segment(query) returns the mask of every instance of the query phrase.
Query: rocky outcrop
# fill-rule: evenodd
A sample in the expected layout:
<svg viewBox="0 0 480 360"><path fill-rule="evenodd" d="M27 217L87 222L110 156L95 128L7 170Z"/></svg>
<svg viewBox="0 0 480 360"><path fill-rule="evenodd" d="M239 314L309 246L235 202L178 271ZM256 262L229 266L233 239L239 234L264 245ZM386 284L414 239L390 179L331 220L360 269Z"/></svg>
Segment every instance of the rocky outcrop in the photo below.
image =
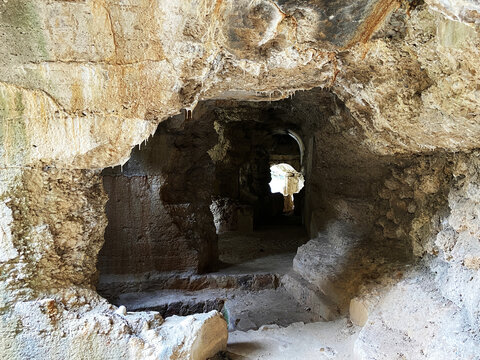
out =
<svg viewBox="0 0 480 360"><path fill-rule="evenodd" d="M216 311L184 317L173 316L165 320L156 312L146 312L128 313L121 307L116 310L92 292L71 289L58 294L52 298L45 298L32 301L18 301L8 315L2 315L2 329L10 329L10 332L2 331L2 337L0 341L0 349L5 359L50 359L55 358L84 359L87 354L97 359L194 359L203 360L214 355L226 347L227 338L226 323L222 316Z"/></svg>

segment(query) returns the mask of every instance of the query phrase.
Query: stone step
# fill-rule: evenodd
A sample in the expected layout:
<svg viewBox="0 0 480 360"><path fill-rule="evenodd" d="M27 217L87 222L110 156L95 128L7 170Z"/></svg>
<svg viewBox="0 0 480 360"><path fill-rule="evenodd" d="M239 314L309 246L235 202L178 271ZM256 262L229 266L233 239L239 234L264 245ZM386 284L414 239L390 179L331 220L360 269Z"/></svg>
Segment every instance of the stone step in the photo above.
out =
<svg viewBox="0 0 480 360"><path fill-rule="evenodd" d="M185 316L197 313L205 313L214 310L221 312L224 306L225 301L227 297L225 290L216 289L212 290L203 290L190 292L186 292L181 290L158 290L150 292L138 292L122 294L117 299L114 304L118 306L124 305L128 311L155 311L159 312L161 316L165 318L174 315Z"/></svg>
<svg viewBox="0 0 480 360"><path fill-rule="evenodd" d="M101 276L97 289L101 295L114 302L116 298L122 294L138 292L149 292L159 290L173 290L196 291L206 289L231 289L250 290L254 291L266 289L276 289L280 284L281 274L271 273L237 274L212 273L199 275L188 273L173 273L167 274L163 273L159 274L138 275L134 276L130 275L113 275Z"/></svg>
<svg viewBox="0 0 480 360"><path fill-rule="evenodd" d="M227 323L230 331L239 330L245 331L258 328L263 325L274 324L281 326L287 326L292 323L299 322L309 323L322 320L319 316L298 303L281 285L280 288L255 291L232 289L208 289L188 292L179 290L160 290L149 292L122 294L114 304L118 306L125 306L128 311L158 311L163 318L175 315L184 316L216 310L222 313Z"/></svg>
<svg viewBox="0 0 480 360"><path fill-rule="evenodd" d="M295 299L298 302L309 308L312 312L320 316L327 321L336 320L340 315L340 310L336 303L306 280L293 270L282 277L281 282L283 286Z"/></svg>

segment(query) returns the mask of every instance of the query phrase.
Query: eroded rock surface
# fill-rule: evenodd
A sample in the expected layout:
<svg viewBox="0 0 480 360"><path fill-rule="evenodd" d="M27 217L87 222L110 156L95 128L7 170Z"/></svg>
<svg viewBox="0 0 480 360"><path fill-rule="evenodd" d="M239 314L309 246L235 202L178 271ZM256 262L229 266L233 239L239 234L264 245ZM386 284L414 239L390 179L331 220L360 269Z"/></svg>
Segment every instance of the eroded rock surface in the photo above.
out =
<svg viewBox="0 0 480 360"><path fill-rule="evenodd" d="M130 313L117 310L93 292L71 288L52 297L28 301L17 301L8 315L2 315L2 327L11 331L3 331L0 346L4 359L50 359L57 358L84 359L86 355L99 359L207 359L226 347L227 337L226 322L218 312L214 311L204 314L197 314L186 317L171 317L164 321L157 312L146 312Z"/></svg>
<svg viewBox="0 0 480 360"><path fill-rule="evenodd" d="M381 234L411 246L414 256L438 258L429 264L440 292L460 310L451 328L444 319L454 315L453 305L439 311L445 299L432 300L432 317L439 313L439 333L461 332L459 337L450 337L466 348L476 348L463 333L467 325L478 325L478 295L473 289L478 279L477 192L477 153L455 156L455 152L471 152L480 146L479 58L478 5L475 1L430 0L425 2L378 0L356 2L290 1L124 1L45 1L11 0L0 3L0 314L1 350L11 358L61 359L69 356L104 358L154 357L201 358L223 347L226 331L219 315L211 314L194 326L194 318L169 320L171 325L161 325L162 336L128 324L92 291L96 275L96 259L103 242L105 197L98 170L126 162L132 148L153 134L159 122L206 99L279 100L300 90L323 86L337 95L320 95L330 100L323 130L332 136L322 137L317 128L306 127L308 153L325 155L326 160L307 156L307 173L322 180L307 186L307 224L312 237L321 229L325 214L341 213L367 224L375 236ZM435 171L426 167L425 152L448 152L447 161L434 162ZM394 289L402 296L409 290L421 299L428 297L418 286L403 284ZM432 359L439 354L421 343L413 347ZM84 299L67 306L71 288L77 289ZM219 130L219 146L211 148L211 157L222 156L222 134ZM360 193L363 212L347 206ZM338 164L330 177L318 177L321 170ZM382 306L386 313L398 303L387 297ZM163 337L183 346L165 350ZM369 347L359 345L365 358L372 357ZM415 164L411 154L420 154L424 160ZM314 109L306 100L305 117ZM365 335L376 330L366 322ZM454 345L448 344L445 354L453 354ZM389 168L392 157L402 155L393 162L395 171ZM351 179L360 172L360 185ZM206 203L195 210L209 211ZM179 211L179 219L191 214ZM183 338L189 330L195 338ZM345 149L354 154L349 161Z"/></svg>
<svg viewBox="0 0 480 360"><path fill-rule="evenodd" d="M368 132L370 146L382 152L431 150L437 148L461 149L475 147L478 130L475 124L478 108L475 100L478 38L474 25L452 21L425 6L414 9L412 4L390 16L399 4L394 1L363 1L351 8L342 3L245 1L202 1L193 3L149 2L122 5L111 2L37 2L18 0L3 4L0 10L3 32L1 68L3 127L17 117L16 126L22 126L14 134L5 130L4 149L16 149L19 140L25 144L23 153L16 160L2 154L6 164L29 164L40 160L68 167L103 167L125 162L129 149L153 132L157 123L204 98L276 99L287 96L292 91L327 85L344 100ZM473 3L464 2L464 8L474 7ZM364 45L378 28L377 36ZM469 139L458 140L470 131Z"/></svg>

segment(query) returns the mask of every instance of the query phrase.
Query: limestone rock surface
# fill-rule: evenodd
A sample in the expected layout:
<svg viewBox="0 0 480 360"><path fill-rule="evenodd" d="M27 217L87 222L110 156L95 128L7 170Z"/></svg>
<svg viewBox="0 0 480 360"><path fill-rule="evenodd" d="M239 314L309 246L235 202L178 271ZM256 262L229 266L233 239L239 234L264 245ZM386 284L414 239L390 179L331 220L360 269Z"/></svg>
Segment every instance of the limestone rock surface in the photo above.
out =
<svg viewBox="0 0 480 360"><path fill-rule="evenodd" d="M2 38L0 73L3 144L2 162L13 166L43 161L65 167L100 168L125 162L131 148L153 133L158 122L206 98L230 98L255 100L284 98L296 90L328 86L343 99L368 132L370 147L385 153L431 150L437 148L457 150L476 147L478 130L475 119L478 113L477 88L478 35L475 25L447 19L437 12L436 2L430 2L432 8L411 5L390 15L399 5L396 1L382 0L360 2L352 8L343 3L282 1L277 3L264 0L176 2L160 1L153 3L143 1L122 5L110 1L60 2L37 2L26 0L12 0L0 6ZM474 13L475 3L464 1L460 5L444 1L444 8L455 7L450 13ZM468 131L469 139L459 140Z"/></svg>
<svg viewBox="0 0 480 360"><path fill-rule="evenodd" d="M478 355L480 347L476 333L465 320L466 313L452 303L446 301L432 284L432 279L418 272L415 276L406 278L390 288L372 312L356 340L354 351L359 359L450 359L454 358L465 359L475 359Z"/></svg>
<svg viewBox="0 0 480 360"><path fill-rule="evenodd" d="M103 242L106 197L99 177L99 169L125 163L133 147L148 138L162 121L207 99L272 101L285 98L300 90L322 87L330 91L346 105L330 117L330 132L339 134L336 139L360 138L359 149L381 156L417 155L435 151L468 152L480 147L480 44L477 1L427 0L425 5L415 1L372 0L349 2L271 0L125 1L94 0L76 1L9 0L0 2L0 351L12 358L43 358L54 359L109 356L127 358L204 356L221 348L225 337L219 315L211 314L202 320L170 320L172 331L160 338L155 330L138 330L99 300L93 290L97 274L96 259ZM477 284L479 263L476 159L472 158L453 170L445 165L446 178L431 172L428 179L413 179L424 190L413 202L391 193L383 200L395 206L381 226L383 231L399 238L421 236L411 243L416 255L444 256L430 266L450 303L429 299L427 291L407 283L394 290L403 297L410 291L433 306L427 315L439 318L438 332L447 340L444 347L437 338L431 346L416 340L423 332L402 322L394 323L377 313L378 323L408 334L402 343L413 356L454 356L454 341L466 343L465 357L475 355L475 347L461 326L478 323L478 294L470 284ZM366 359L378 356L366 340L358 347ZM196 340L175 335L177 325L200 336ZM71 287L82 293L83 300L67 305ZM445 198L449 200L415 211L431 197ZM168 337L184 343L185 347L161 348ZM341 112L350 114L347 122L332 120ZM400 306L393 294L382 306ZM222 157L221 146L210 151L212 158ZM466 310L465 323L455 311L455 307ZM369 340L371 325L366 321L364 339ZM422 312L418 307L406 307L400 309ZM316 137L306 146L315 150ZM432 225L427 220L433 213L437 221ZM380 356L388 358L399 355L389 352ZM408 190L408 180L399 186ZM306 162L310 169L320 165Z"/></svg>
<svg viewBox="0 0 480 360"><path fill-rule="evenodd" d="M36 359L43 360L59 358L78 359L92 358L99 359L193 359L202 360L212 356L226 347L227 337L227 325L222 316L216 311L204 314L197 314L185 317L170 317L165 322L157 312L122 313L90 291L79 289L71 289L53 297L34 300L17 302L8 315L2 315L2 328L9 328L10 332L1 331L0 350L4 359Z"/></svg>

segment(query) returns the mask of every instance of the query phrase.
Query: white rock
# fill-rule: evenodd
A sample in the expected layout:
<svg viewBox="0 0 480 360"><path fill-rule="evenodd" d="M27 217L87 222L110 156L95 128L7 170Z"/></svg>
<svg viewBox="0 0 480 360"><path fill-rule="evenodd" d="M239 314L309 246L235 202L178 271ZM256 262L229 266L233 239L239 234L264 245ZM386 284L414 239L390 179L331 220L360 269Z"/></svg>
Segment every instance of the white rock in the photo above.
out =
<svg viewBox="0 0 480 360"><path fill-rule="evenodd" d="M122 316L126 316L127 311L125 306L121 305L122 306L119 306L117 310L116 309L115 313Z"/></svg>

